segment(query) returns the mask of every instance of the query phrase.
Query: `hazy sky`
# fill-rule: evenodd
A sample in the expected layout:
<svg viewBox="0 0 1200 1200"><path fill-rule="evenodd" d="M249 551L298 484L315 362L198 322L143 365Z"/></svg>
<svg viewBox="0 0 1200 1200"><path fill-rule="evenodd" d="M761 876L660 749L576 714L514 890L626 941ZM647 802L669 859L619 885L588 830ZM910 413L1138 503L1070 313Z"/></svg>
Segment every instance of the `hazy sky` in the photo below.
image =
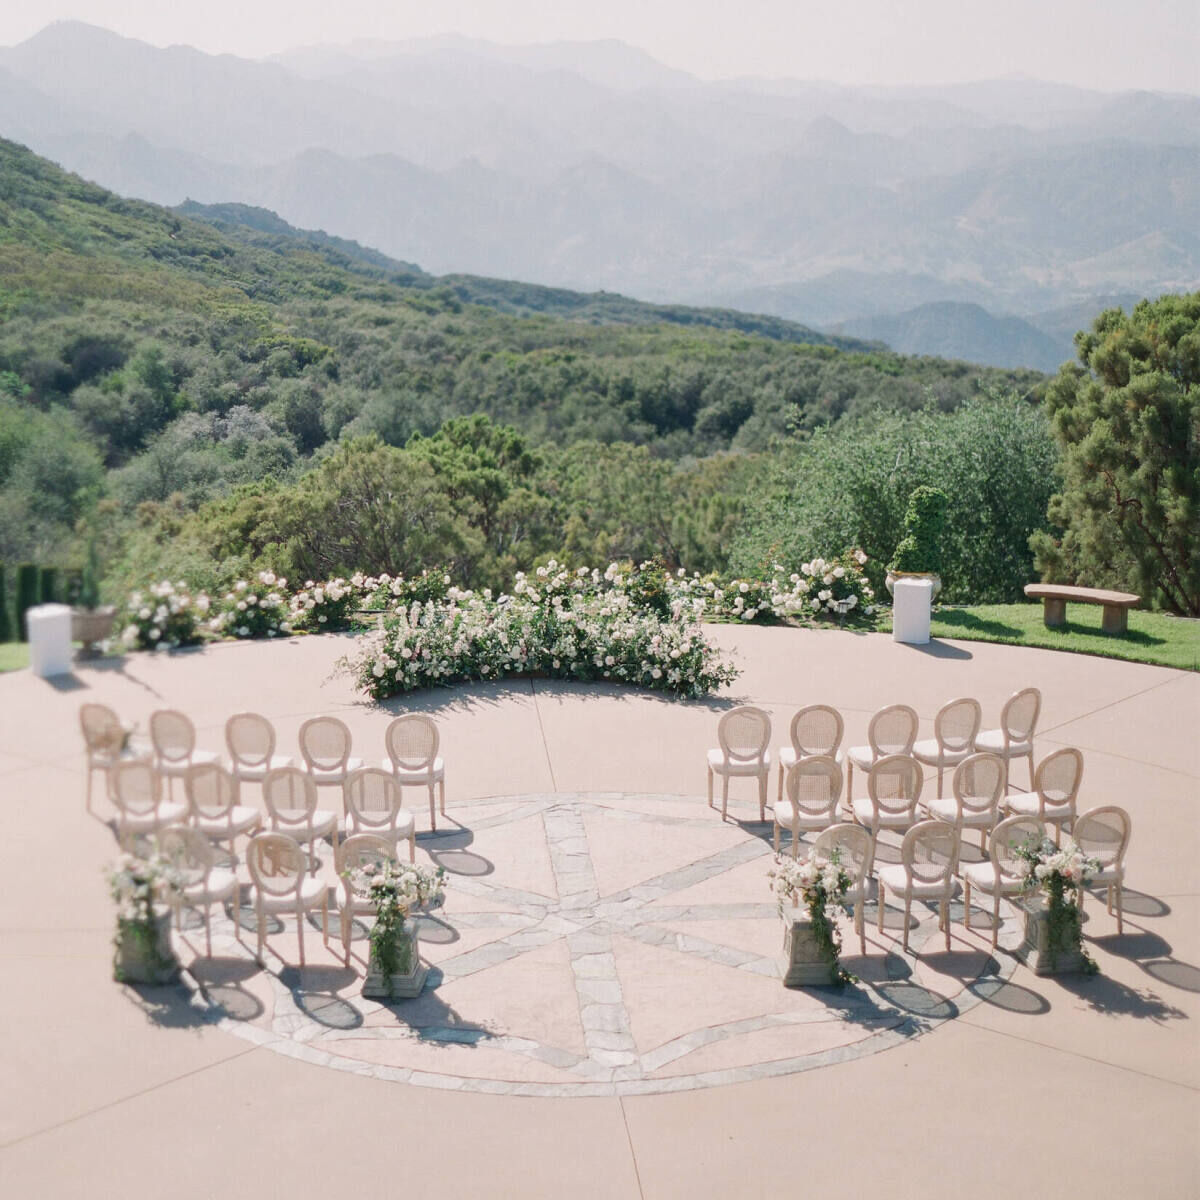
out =
<svg viewBox="0 0 1200 1200"><path fill-rule="evenodd" d="M56 18L85 20L158 45L184 42L204 50L259 57L297 45L365 38L395 39L451 32L511 43L614 37L646 49L662 61L708 78L748 75L827 79L852 83L913 83L963 81L1016 73L1106 89L1140 87L1200 93L1200 0L1015 0L986 4L979 0L856 0L843 4L809 0L429 0L57 0L0 0L0 44L14 44Z"/></svg>

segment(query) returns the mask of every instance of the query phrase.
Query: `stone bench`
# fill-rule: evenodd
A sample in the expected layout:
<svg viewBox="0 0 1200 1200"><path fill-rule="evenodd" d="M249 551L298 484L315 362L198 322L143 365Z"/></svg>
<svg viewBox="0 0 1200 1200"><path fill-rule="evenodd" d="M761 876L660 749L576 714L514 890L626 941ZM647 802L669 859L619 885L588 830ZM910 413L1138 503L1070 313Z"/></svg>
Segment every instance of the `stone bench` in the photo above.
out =
<svg viewBox="0 0 1200 1200"><path fill-rule="evenodd" d="M1024 589L1025 595L1032 599L1042 598L1044 610L1044 623L1049 628L1060 628L1066 624L1066 602L1071 602L1103 605L1102 629L1105 633L1122 634L1127 631L1128 610L1140 604L1140 597L1134 594L1100 589L1038 583L1026 585Z"/></svg>

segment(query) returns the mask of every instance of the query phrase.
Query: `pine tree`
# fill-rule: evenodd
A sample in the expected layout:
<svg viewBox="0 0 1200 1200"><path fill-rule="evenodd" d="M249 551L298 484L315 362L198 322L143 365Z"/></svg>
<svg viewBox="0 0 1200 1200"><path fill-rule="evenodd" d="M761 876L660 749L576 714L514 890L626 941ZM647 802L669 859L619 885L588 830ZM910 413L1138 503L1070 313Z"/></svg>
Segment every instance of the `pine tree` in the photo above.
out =
<svg viewBox="0 0 1200 1200"><path fill-rule="evenodd" d="M7 591L7 567L0 561L0 643L11 642L13 629L10 615Z"/></svg>

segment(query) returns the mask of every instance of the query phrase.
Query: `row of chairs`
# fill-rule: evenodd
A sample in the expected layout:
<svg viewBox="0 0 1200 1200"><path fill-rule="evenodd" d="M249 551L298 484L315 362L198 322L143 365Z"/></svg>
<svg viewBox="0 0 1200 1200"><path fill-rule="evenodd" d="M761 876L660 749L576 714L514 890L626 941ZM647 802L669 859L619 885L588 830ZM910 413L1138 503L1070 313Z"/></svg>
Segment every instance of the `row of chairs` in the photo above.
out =
<svg viewBox="0 0 1200 1200"><path fill-rule="evenodd" d="M194 824L209 822L226 830L240 819L250 823L250 813L235 814L243 782L260 782L270 817L282 827L293 823L313 838L327 835L328 828L312 833L313 822L329 825L331 815L316 808L316 788L335 785L343 790L342 818L364 828L381 823L378 813L393 813L392 825L415 828L411 815L403 811L399 789L413 785L428 788L431 826L436 829L437 810L445 815L445 771L437 725L424 714L408 714L395 718L385 730L386 759L379 768L365 766L362 759L351 756L351 733L343 721L326 715L304 721L299 732L300 766L292 757L276 754L277 736L268 718L244 711L229 718L224 729L229 765L223 767L219 753L197 748L195 726L184 713L170 709L153 712L149 722L149 743L122 749L127 735L116 713L104 704L82 704L80 718L87 759L87 807L91 809L94 772L106 774L110 798L133 818L143 817L162 803L174 805L174 780L183 779ZM160 794L163 779L168 786L165 802ZM252 822L230 836L253 829Z"/></svg>
<svg viewBox="0 0 1200 1200"><path fill-rule="evenodd" d="M947 951L951 948L949 906L961 883L963 890L963 925L970 931L972 889L992 898L992 949L998 945L1000 899L1024 891L1024 866L1016 851L1031 839L1045 837L1045 826L1033 816L1013 815L999 822L992 832L988 860L964 864L960 862L961 831L948 821L929 819L917 822L906 831L900 848L900 863L874 866L875 837L862 825L841 822L820 832L809 854L818 861L829 861L835 850L853 882L845 900L851 907L862 954L866 954L865 907L871 875L877 876L878 932L883 933L887 894L904 901L903 948L908 951L910 915L914 900L937 905ZM1119 935L1123 933L1124 860L1132 829L1128 812L1116 806L1100 806L1080 815L1072 835L1085 854L1101 863L1090 885L1105 887L1109 914L1115 910Z"/></svg>
<svg viewBox="0 0 1200 1200"><path fill-rule="evenodd" d="M789 722L790 744L779 750L779 778L777 800L782 801L788 773L802 759L827 756L845 764L847 800L852 800L854 766L867 773L880 760L903 755L938 770L938 798L943 794L945 772L978 753L990 754L1002 762L1002 789L1008 790L1010 761L1014 758L1028 758L1031 784L1036 787L1033 738L1041 706L1041 693L1034 687L1016 693L1004 704L998 729L981 730L982 708L973 698L958 698L941 707L934 720L934 739L917 742L919 718L915 710L904 704L889 705L873 715L868 727L868 745L841 749L844 726L842 715L832 706L819 704L802 707ZM709 806L713 806L714 776L722 778L722 817L727 815L729 779L736 777L754 777L758 780L760 819L765 820L770 763L771 717L763 709L743 705L723 715L717 727L719 746L707 752Z"/></svg>
<svg viewBox="0 0 1200 1200"><path fill-rule="evenodd" d="M245 860L249 876L248 905L254 910L257 935L256 959L262 965L270 917L295 916L300 966L305 965L304 928L306 915L320 907L323 941L328 946L329 892L325 882L310 875L304 850L294 837L284 832L259 832L249 839ZM208 956L212 954L211 909L214 904L230 905L236 929L240 931L241 885L234 864L219 865L210 839L199 829L183 825L170 825L156 832L157 849L171 860L183 879L179 891L172 896L177 927L182 925L182 909L202 909ZM396 846L392 838L361 832L334 843L334 866L338 884L337 897L344 962L349 965L353 917L377 912L374 902L355 893L349 876L369 863L375 865L396 860Z"/></svg>

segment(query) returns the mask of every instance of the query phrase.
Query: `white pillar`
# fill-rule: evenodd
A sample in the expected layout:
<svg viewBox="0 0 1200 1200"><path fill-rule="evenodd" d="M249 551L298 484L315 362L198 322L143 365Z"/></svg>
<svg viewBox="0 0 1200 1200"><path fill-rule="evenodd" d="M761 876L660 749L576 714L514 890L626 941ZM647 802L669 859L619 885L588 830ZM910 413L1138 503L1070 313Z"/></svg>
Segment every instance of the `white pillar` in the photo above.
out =
<svg viewBox="0 0 1200 1200"><path fill-rule="evenodd" d="M893 596L893 636L895 641L911 644L927 644L930 640L931 609L933 589L933 581L928 579L902 578L895 581Z"/></svg>
<svg viewBox="0 0 1200 1200"><path fill-rule="evenodd" d="M30 652L30 665L33 673L42 678L72 673L73 651L71 636L71 607L59 604L45 604L29 608L26 615Z"/></svg>

